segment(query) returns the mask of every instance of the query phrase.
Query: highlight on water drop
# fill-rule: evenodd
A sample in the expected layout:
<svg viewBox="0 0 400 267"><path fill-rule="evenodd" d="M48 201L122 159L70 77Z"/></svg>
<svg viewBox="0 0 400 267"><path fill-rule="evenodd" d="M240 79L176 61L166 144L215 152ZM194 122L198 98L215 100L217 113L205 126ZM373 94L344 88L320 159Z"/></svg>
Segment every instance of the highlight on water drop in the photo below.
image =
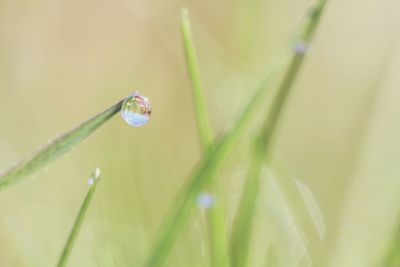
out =
<svg viewBox="0 0 400 267"><path fill-rule="evenodd" d="M151 112L151 107L149 99L147 97L140 95L137 91L127 97L126 97L122 105L121 111L121 115L124 120L130 125L135 126L141 126L147 123L150 118Z"/></svg>

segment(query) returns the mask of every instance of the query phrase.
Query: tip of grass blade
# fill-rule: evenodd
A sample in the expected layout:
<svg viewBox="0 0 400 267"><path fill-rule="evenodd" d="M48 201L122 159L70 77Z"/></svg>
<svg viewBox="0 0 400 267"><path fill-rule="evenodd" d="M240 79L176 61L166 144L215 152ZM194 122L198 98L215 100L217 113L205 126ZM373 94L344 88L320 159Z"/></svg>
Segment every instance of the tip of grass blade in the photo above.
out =
<svg viewBox="0 0 400 267"><path fill-rule="evenodd" d="M96 179L100 177L100 169L97 167L95 170L94 175L95 173L95 177Z"/></svg>
<svg viewBox="0 0 400 267"><path fill-rule="evenodd" d="M203 149L208 149L212 141L213 137L212 130L208 118L206 105L202 87L201 82L200 72L193 38L192 33L191 26L188 9L183 7L181 10L181 30L183 41L183 45L189 77L191 81L192 92L195 111L198 131L199 135L200 142Z"/></svg>
<svg viewBox="0 0 400 267"><path fill-rule="evenodd" d="M188 16L188 14L189 12L187 7L181 7L181 19L187 18Z"/></svg>
<svg viewBox="0 0 400 267"><path fill-rule="evenodd" d="M91 185L92 185L98 180L99 180L101 172L99 168L96 168L92 175L88 180L88 184Z"/></svg>
<svg viewBox="0 0 400 267"><path fill-rule="evenodd" d="M68 238L65 244L62 252L58 261L57 267L65 267L67 263L73 248L85 216L94 193L98 182L100 179L100 169L96 168L88 180L90 186L88 190L85 198L82 203L77 216L71 230Z"/></svg>
<svg viewBox="0 0 400 267"><path fill-rule="evenodd" d="M181 12L180 16L180 20L182 27L189 28L187 27L191 27L190 26L189 11L187 7L181 7L180 12Z"/></svg>

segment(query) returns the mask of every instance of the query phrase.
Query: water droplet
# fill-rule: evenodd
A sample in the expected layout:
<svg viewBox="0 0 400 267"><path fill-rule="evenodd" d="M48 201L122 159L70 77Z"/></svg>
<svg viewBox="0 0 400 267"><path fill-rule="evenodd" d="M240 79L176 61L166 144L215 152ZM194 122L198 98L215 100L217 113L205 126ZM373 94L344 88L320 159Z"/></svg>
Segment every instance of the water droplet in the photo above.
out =
<svg viewBox="0 0 400 267"><path fill-rule="evenodd" d="M298 54L304 54L308 51L309 47L309 45L305 42L299 41L301 42L297 42L294 46L294 48L293 48L295 53Z"/></svg>
<svg viewBox="0 0 400 267"><path fill-rule="evenodd" d="M207 192L202 192L197 195L197 203L200 208L206 208L204 209L211 208L215 203L215 197L211 194Z"/></svg>
<svg viewBox="0 0 400 267"><path fill-rule="evenodd" d="M121 111L121 115L126 122L130 125L135 126L141 126L147 123L150 118L151 112L151 106L148 98L141 95L137 92L132 93L134 94L127 96L122 105Z"/></svg>

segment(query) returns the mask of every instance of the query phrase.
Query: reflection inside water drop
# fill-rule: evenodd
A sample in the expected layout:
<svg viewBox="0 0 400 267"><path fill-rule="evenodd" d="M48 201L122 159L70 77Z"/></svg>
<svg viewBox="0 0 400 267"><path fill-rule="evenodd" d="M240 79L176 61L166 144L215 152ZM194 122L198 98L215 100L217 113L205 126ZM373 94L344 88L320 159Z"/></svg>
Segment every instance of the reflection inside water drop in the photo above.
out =
<svg viewBox="0 0 400 267"><path fill-rule="evenodd" d="M121 110L121 115L126 122L130 125L135 126L141 126L147 123L150 118L151 112L151 106L148 98L140 95L137 91L124 100Z"/></svg>

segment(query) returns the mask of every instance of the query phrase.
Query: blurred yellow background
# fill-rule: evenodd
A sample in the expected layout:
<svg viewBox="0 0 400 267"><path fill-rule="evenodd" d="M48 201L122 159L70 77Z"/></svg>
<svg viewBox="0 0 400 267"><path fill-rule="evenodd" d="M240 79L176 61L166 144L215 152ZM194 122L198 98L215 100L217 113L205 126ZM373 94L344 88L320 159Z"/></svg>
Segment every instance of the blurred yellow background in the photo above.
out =
<svg viewBox="0 0 400 267"><path fill-rule="evenodd" d="M84 121L135 90L150 98L153 107L152 118L145 127L135 128L127 125L118 115L70 153L30 180L0 193L0 266L54 266L88 187L87 178L96 166L102 170L102 178L70 260L70 266L140 266L147 254L157 230L174 197L200 156L190 87L179 29L179 10L183 5L189 9L208 109L215 134L220 134L230 127L251 94L253 86L272 55L287 42L289 35L312 2L303 0L195 1L128 0L114 1L22 1L0 0L0 152L0 173L39 145ZM277 254L281 259L280 266L295 266L286 257L303 257L309 249L317 252L312 260L302 260L302 265L354 267L373 266L382 254L397 222L400 181L400 89L399 2L395 0L329 1L305 63L286 107L273 152L273 164L269 167L277 180L300 181L317 202L324 235L315 237L315 228L305 205L288 190L274 198L274 189L264 190L266 201L286 200L266 208L271 212L257 218L256 227L267 229L260 237L274 237L282 248ZM200 213L177 244L167 262L168 266L208 266L203 221ZM220 178L228 215L231 220L248 164L249 144L257 125L253 126L234 153ZM256 240L252 250L253 266L263 266L261 258L269 251L263 240ZM286 226L279 220L285 220L282 212L294 220Z"/></svg>

